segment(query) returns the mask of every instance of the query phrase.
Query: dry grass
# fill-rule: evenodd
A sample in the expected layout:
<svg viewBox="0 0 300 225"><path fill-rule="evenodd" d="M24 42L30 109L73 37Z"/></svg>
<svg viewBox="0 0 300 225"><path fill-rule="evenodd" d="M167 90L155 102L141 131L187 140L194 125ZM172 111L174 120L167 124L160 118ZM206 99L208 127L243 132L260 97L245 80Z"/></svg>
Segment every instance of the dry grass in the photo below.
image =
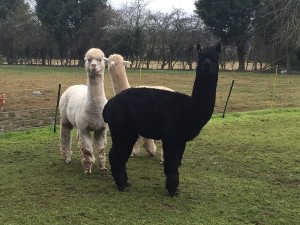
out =
<svg viewBox="0 0 300 225"><path fill-rule="evenodd" d="M1 86L0 93L6 93L6 103L0 119L0 130L4 119L5 121L5 126L11 130L18 126L22 128L26 127L32 123L36 126L48 125L52 123L54 117L57 98L58 84L62 83L62 92L72 84L86 84L86 73L83 68L67 67L45 67L23 66L0 66L0 80ZM300 75L280 75L256 73L220 72L217 94L215 113L222 113L225 105L232 80L235 80L235 82L227 110L227 112L234 112L251 111L260 109L279 108L287 108L300 107ZM144 70L140 71L135 69L127 69L128 77L131 86L146 85L161 85L166 86L180 92L190 95L191 93L195 76L195 71L177 70ZM113 93L110 79L106 71L105 84L105 90L108 98L112 97ZM23 118L23 121L16 125L7 122L13 120L13 118ZM42 94L36 97L31 93L38 89ZM37 121L30 121L33 119Z"/></svg>

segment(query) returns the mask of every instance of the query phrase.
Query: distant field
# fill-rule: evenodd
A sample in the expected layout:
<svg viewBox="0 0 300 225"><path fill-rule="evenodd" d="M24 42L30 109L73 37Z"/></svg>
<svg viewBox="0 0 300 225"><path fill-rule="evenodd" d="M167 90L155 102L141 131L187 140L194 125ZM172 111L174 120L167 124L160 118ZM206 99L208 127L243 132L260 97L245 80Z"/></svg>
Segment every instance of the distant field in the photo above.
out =
<svg viewBox="0 0 300 225"><path fill-rule="evenodd" d="M1 129L1 122L8 130L29 127L31 122L36 126L40 126L52 124L55 111L58 87L59 82L62 84L62 92L71 85L78 84L86 84L86 73L84 68L68 67L17 66L8 66L2 65L0 68L0 94L7 93L7 100L4 109L0 114L0 131ZM281 108L289 108L300 107L300 75L281 75L247 72L242 73L236 72L220 72L217 93L217 97L215 109L215 113L222 113L225 105L232 80L236 80L233 89L228 105L227 112L236 112L251 111L260 109ZM177 91L190 95L191 93L195 76L195 71L181 70L141 70L133 69L127 69L128 77L131 86L146 85L161 85L169 87ZM108 98L112 97L113 93L110 79L106 70L105 81L105 91ZM33 96L32 91L39 90L42 95L38 96ZM14 123L22 118L22 121Z"/></svg>

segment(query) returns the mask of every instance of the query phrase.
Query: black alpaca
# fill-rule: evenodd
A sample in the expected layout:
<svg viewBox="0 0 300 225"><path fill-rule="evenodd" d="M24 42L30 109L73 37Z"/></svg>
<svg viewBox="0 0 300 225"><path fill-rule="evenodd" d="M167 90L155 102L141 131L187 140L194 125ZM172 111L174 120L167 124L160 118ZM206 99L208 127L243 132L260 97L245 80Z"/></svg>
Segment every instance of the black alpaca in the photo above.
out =
<svg viewBox="0 0 300 225"><path fill-rule="evenodd" d="M203 127L211 118L214 108L216 96L216 90L218 78L218 71L219 67L218 63L221 47L219 43L216 47L208 48L201 50L200 44L197 46L198 52L198 59L196 71L196 76L191 97L185 94L149 88L130 88L120 93L108 101L103 111L104 120L108 123L112 139L112 147L109 154L112 176L120 191L124 191L128 186L128 179L126 169L126 164L130 155L133 146L137 139L139 134L145 137L157 140L162 140L164 156L164 172L166 176L166 188L171 196L175 196L178 192L179 178L179 174L178 169L180 165L187 141L194 139L200 132Z"/></svg>

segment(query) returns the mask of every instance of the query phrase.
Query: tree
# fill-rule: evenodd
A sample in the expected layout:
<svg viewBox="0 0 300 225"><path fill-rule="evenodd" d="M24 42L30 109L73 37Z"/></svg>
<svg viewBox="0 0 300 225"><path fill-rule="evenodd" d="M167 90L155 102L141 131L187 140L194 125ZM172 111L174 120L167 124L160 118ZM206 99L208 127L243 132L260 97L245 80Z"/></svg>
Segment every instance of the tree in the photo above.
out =
<svg viewBox="0 0 300 225"><path fill-rule="evenodd" d="M186 63L188 63L190 69L194 60L195 52L195 47L200 38L201 26L200 22L198 18L188 14L179 9L175 9L169 13L150 13L147 20L148 22L145 31L145 42L144 46L146 49L146 55L149 59L145 60L149 66L150 60L155 58L159 61L161 69L164 69L168 64L168 69L172 69L176 63L181 61L184 68Z"/></svg>
<svg viewBox="0 0 300 225"><path fill-rule="evenodd" d="M299 0L284 0L286 1L278 0L263 0L263 6L260 11L261 13L261 17L264 18L268 25L275 24L275 26L272 26L273 32L272 38L274 42L274 40L282 46L288 45L292 43L296 46L300 47L300 4Z"/></svg>
<svg viewBox="0 0 300 225"><path fill-rule="evenodd" d="M35 36L36 34L34 32L36 23L31 13L27 4L25 4L23 0L5 1L0 0L0 5L0 42L0 53L5 57L8 64L18 64L18 59L22 58L24 59L26 51L32 43L36 39Z"/></svg>
<svg viewBox="0 0 300 225"><path fill-rule="evenodd" d="M121 54L126 58L136 63L135 67L139 66L138 64L142 58L145 51L143 46L144 42L144 33L147 23L147 16L149 12L146 8L147 4L144 0L133 0L123 5L122 9L116 11L115 19L111 28L114 34L112 38L114 41L112 46L111 51L119 52Z"/></svg>
<svg viewBox="0 0 300 225"><path fill-rule="evenodd" d="M234 43L237 49L237 52L239 64L239 70L245 70L245 51L247 44L247 42L252 35L256 12L259 7L261 0L226 0L222 1L216 0L199 0L195 2L196 12L203 21L207 29L211 31L215 35L220 38L224 45Z"/></svg>
<svg viewBox="0 0 300 225"><path fill-rule="evenodd" d="M299 55L300 53L300 3L298 0L264 0L261 9L259 10L258 29L260 35L264 38L265 42L273 47L273 66L282 64L282 54L286 60L285 62L287 70L291 69L290 68L290 60L293 55L292 52L294 52L296 57L299 51Z"/></svg>
<svg viewBox="0 0 300 225"><path fill-rule="evenodd" d="M11 1L4 0L0 0L0 20L1 22L5 21L9 13L9 12L14 11L15 11L18 5L24 4L24 1L22 0L9 0Z"/></svg>
<svg viewBox="0 0 300 225"><path fill-rule="evenodd" d="M36 13L38 17L42 24L46 29L53 37L57 41L59 53L62 60L66 58L68 52L73 51L78 52L78 57L82 57L82 53L87 49L72 49L72 45L76 39L78 39L79 30L84 26L90 17L92 17L99 7L102 8L107 8L106 4L107 0L80 0L82 1L67 0L63 1L59 0L37 0ZM77 43L77 47L81 45ZM92 36L94 34L88 34Z"/></svg>

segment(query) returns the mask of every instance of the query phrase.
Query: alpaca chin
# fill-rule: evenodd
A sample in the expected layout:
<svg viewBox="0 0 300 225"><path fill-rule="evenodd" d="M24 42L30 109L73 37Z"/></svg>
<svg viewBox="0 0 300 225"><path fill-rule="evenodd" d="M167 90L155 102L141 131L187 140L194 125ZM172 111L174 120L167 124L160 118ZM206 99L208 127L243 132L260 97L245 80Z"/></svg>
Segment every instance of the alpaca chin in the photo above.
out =
<svg viewBox="0 0 300 225"><path fill-rule="evenodd" d="M100 69L99 68L91 67L89 70L90 73L94 75L99 74L100 73Z"/></svg>

